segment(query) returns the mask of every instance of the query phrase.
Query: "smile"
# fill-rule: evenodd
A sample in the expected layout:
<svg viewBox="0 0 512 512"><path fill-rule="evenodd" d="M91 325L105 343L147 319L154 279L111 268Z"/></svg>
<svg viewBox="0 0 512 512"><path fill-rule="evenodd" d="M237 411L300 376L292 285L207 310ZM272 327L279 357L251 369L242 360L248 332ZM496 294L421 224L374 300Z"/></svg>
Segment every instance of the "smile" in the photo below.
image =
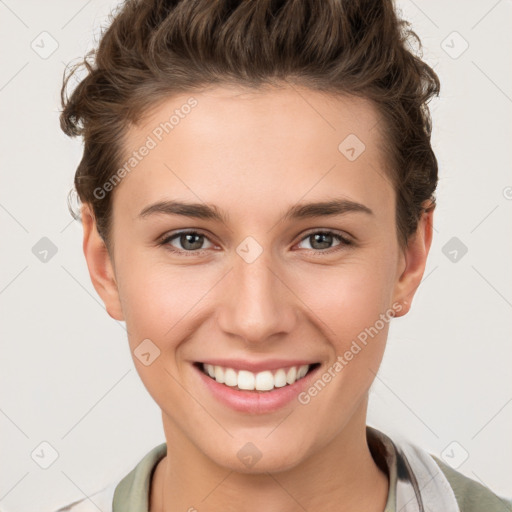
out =
<svg viewBox="0 0 512 512"><path fill-rule="evenodd" d="M192 366L198 379L199 393L203 400L207 400L211 397L214 401L223 405L234 411L252 414L271 414L294 402L299 394L311 384L321 370L322 363L301 359L292 360L280 359L268 359L259 361L240 359L208 359L208 360L192 362Z"/></svg>
<svg viewBox="0 0 512 512"><path fill-rule="evenodd" d="M237 390L268 392L274 389L292 385L297 381L305 377L312 368L319 365L317 364L294 366L287 368L280 368L273 370L266 370L258 372L253 372L246 370L237 370L233 368L209 364L199 363L200 370L218 383L223 384Z"/></svg>

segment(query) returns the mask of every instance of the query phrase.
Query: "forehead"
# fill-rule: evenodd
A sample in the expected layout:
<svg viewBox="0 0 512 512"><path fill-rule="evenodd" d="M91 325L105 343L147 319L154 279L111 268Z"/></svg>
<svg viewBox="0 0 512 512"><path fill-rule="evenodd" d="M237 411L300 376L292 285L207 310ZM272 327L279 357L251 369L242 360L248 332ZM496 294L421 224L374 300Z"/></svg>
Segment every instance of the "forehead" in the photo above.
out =
<svg viewBox="0 0 512 512"><path fill-rule="evenodd" d="M128 171L114 193L114 202L119 202L118 196L138 211L150 201L172 197L219 203L246 211L265 204L265 208L295 203L302 197L312 200L329 196L376 203L386 196L392 201L393 191L387 177L380 133L380 118L373 103L362 98L327 94L294 86L253 90L232 86L223 86L194 93L177 95L163 101L146 116L142 124L130 127L125 140L126 157L124 165L135 151L139 156L125 167Z"/></svg>

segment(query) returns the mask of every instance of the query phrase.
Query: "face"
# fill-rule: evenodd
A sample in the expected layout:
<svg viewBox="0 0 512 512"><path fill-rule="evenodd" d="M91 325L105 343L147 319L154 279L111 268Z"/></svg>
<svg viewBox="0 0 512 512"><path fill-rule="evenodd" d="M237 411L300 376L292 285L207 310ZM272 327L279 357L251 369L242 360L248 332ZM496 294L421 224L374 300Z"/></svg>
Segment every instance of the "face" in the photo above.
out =
<svg viewBox="0 0 512 512"><path fill-rule="evenodd" d="M112 317L125 321L134 363L146 388L161 409L166 435L180 440L183 450L197 453L222 466L246 472L275 471L291 468L320 452L343 433L353 432L365 426L367 395L382 358L391 317L405 314L422 275L430 241L427 223L420 222L418 235L404 251L398 245L395 218L395 193L386 173L378 115L372 104L363 99L326 95L297 87L252 91L229 87L173 97L156 108L141 126L131 128L126 141L129 155L138 150L141 157L115 188L113 199L113 252L109 255L103 251L92 220L84 222L84 246L92 278ZM308 373L297 381L293 368L306 367ZM164 124L176 110L172 128ZM239 389L256 385L260 390Z"/></svg>

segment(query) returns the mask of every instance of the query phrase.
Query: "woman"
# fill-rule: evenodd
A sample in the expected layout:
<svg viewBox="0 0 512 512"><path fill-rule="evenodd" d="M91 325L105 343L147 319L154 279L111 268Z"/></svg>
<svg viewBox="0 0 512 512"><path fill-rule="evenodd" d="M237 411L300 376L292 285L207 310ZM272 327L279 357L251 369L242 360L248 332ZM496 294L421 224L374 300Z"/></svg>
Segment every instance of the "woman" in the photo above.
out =
<svg viewBox="0 0 512 512"><path fill-rule="evenodd" d="M64 93L72 71L64 80L61 125L66 134L84 136L84 153L75 177L84 231L83 247L92 282L112 318L125 322L134 363L147 390L161 409L166 442L152 449L129 474L90 497L60 510L166 511L275 510L283 511L512 510L505 500L409 442L394 440L366 424L368 393L382 361L390 320L407 313L423 275L431 240L438 166L430 142L431 125L427 103L440 89L436 73L408 49L407 38L415 35L396 15L391 1L314 0L126 1L103 36L87 75L68 98Z"/></svg>

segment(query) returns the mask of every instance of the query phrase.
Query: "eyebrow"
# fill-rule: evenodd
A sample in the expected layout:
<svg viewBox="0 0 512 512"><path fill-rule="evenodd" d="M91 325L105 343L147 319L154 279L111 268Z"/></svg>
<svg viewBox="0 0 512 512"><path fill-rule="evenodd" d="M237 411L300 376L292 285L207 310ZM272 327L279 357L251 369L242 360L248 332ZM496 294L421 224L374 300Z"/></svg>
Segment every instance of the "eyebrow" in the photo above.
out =
<svg viewBox="0 0 512 512"><path fill-rule="evenodd" d="M157 214L170 215L178 215L193 218L218 221L227 223L228 218L227 214L214 205L210 205L203 203L189 203L171 200L157 202L146 207L139 213L138 218L146 218L149 216ZM373 211L365 205L346 199L336 199L334 200L293 205L283 216L283 220L301 219L341 215L354 212L364 213L370 215L374 215Z"/></svg>

